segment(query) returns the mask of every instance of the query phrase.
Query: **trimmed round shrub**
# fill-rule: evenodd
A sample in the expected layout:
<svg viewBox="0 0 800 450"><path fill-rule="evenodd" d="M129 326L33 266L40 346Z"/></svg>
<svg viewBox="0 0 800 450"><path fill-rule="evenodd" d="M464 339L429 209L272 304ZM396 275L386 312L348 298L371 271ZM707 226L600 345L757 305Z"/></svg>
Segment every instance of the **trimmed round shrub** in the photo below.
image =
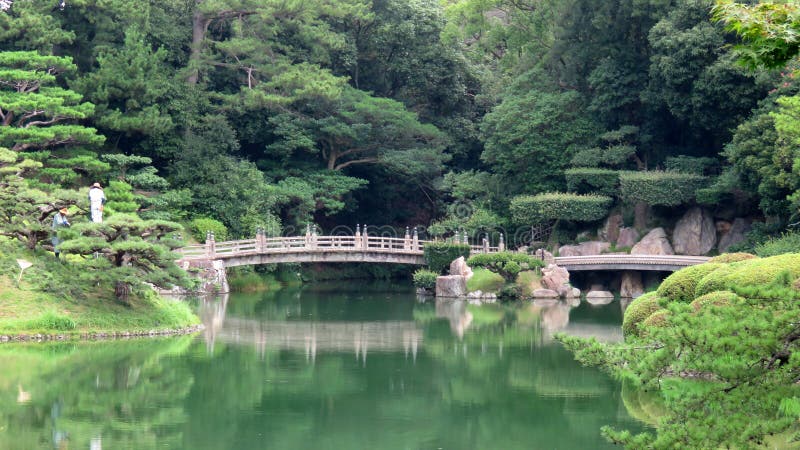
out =
<svg viewBox="0 0 800 450"><path fill-rule="evenodd" d="M644 335L647 328L660 328L668 326L668 319L670 315L669 311L665 309L660 309L653 313L644 320L639 326L640 335Z"/></svg>
<svg viewBox="0 0 800 450"><path fill-rule="evenodd" d="M609 196L617 195L619 182L619 172L615 170L595 168L573 168L565 171L565 176L567 183L567 189L571 192L584 193L591 192Z"/></svg>
<svg viewBox="0 0 800 450"><path fill-rule="evenodd" d="M691 174L675 172L653 171L626 171L620 173L620 188L623 199L634 201L640 201L652 205L676 206L690 202L695 198L695 192L706 184L707 179L702 176Z"/></svg>
<svg viewBox="0 0 800 450"><path fill-rule="evenodd" d="M694 295L695 298L711 292L726 290L726 286L724 282L724 277L734 272L734 269L729 265L721 265L702 278L697 284Z"/></svg>
<svg viewBox="0 0 800 450"><path fill-rule="evenodd" d="M436 285L436 280L438 276L438 273L430 270L421 268L417 270L413 273L413 282L416 287L426 289L434 289Z"/></svg>
<svg viewBox="0 0 800 450"><path fill-rule="evenodd" d="M200 242L205 242L207 232L210 231L214 233L215 239L217 241L223 241L228 239L228 229L223 223L215 219L202 217L200 218L196 218L191 221L189 225L189 229L194 239Z"/></svg>
<svg viewBox="0 0 800 450"><path fill-rule="evenodd" d="M526 225L544 223L558 219L583 222L599 220L606 216L612 201L610 197L599 195L551 192L532 196L526 195L514 197L511 201L510 210L514 222Z"/></svg>
<svg viewBox="0 0 800 450"><path fill-rule="evenodd" d="M658 295L667 301L686 302L691 302L695 297L695 292L698 284L703 277L720 267L720 264L709 263L687 267L671 274L662 282L657 291Z"/></svg>
<svg viewBox="0 0 800 450"><path fill-rule="evenodd" d="M658 293L654 292L650 292L643 295L632 301L625 311L623 321L622 328L624 336L639 336L639 325L652 314L660 309Z"/></svg>
<svg viewBox="0 0 800 450"><path fill-rule="evenodd" d="M435 242L424 245L424 256L427 264L430 269L440 274L449 268L452 262L460 257L469 258L470 252L470 246L467 244L457 244L445 242Z"/></svg>
<svg viewBox="0 0 800 450"><path fill-rule="evenodd" d="M752 259L742 261L723 266L705 276L698 284L695 294L696 298L711 292L747 287L756 287L770 284L780 277L784 278L793 279L800 277L800 254L784 254L772 257Z"/></svg>
<svg viewBox="0 0 800 450"><path fill-rule="evenodd" d="M715 291L696 298L690 305L695 312L698 312L704 308L710 306L715 306L719 307L724 306L730 306L735 304L742 300L742 298L736 294L730 291Z"/></svg>
<svg viewBox="0 0 800 450"><path fill-rule="evenodd" d="M712 258L707 262L712 263L730 263L742 261L752 259L758 258L757 256L749 253L738 252L736 253L725 253Z"/></svg>

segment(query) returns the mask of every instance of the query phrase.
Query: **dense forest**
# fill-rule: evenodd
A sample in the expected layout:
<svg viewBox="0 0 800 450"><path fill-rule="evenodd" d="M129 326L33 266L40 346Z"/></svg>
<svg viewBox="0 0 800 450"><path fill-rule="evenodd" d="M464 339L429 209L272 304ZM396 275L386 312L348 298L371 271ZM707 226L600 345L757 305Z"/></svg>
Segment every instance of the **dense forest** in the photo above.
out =
<svg viewBox="0 0 800 450"><path fill-rule="evenodd" d="M398 0L314 0L303 2L252 0L7 0L0 2L0 140L5 174L24 174L24 185L5 178L0 208L10 224L2 233L36 244L48 236L14 220L27 206L34 223L65 204L81 207L87 186L98 180L107 186L108 212L134 213L144 219L184 222L209 218L223 223L229 236L251 236L258 226L279 234L297 232L311 222L329 230L339 224L419 226L437 236L463 229L472 235L558 219L595 223L616 207L643 227L659 217L679 216L687 205L707 205L718 218L746 217L756 222L754 241L782 232L797 221L799 176L795 162L800 123L796 70L797 24L788 19L783 48L762 50L738 45L760 14L744 6L708 0L613 0L599 3L582 0L465 0L441 2ZM561 196L571 214L533 214L536 196L543 193L593 194L589 197Z"/></svg>

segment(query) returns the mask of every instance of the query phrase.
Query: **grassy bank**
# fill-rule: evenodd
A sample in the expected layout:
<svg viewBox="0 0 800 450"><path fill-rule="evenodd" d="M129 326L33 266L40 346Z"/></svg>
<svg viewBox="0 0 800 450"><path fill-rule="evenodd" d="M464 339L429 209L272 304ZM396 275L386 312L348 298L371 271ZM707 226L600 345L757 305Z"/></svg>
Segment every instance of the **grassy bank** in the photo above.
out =
<svg viewBox="0 0 800 450"><path fill-rule="evenodd" d="M185 328L199 324L199 319L185 302L164 299L148 288L142 287L134 290L127 305L114 300L113 285L109 283L90 282L86 274L91 268L81 261L57 262L51 253L42 251L30 252L19 248L6 241L0 247L0 286L0 336L12 336L40 334L74 336L98 333L137 333L153 331L159 332ZM21 281L17 287L15 277L19 272L16 259L23 259L33 264L24 273Z"/></svg>

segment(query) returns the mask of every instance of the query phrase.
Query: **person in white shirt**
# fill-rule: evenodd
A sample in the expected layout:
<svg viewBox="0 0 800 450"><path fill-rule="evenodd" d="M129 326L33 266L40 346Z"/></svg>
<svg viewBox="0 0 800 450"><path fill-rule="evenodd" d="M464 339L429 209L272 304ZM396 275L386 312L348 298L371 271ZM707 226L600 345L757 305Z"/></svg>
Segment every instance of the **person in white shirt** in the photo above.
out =
<svg viewBox="0 0 800 450"><path fill-rule="evenodd" d="M103 211L106 200L103 190L100 184L95 182L91 187L89 191L89 201L90 205L91 221L97 223L101 223L102 219Z"/></svg>

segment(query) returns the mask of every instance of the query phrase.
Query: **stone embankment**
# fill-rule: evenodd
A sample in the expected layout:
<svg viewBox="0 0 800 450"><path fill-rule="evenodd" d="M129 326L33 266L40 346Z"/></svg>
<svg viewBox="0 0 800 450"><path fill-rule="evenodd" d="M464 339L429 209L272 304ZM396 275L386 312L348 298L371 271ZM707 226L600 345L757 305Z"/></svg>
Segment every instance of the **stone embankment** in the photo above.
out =
<svg viewBox="0 0 800 450"><path fill-rule="evenodd" d="M173 336L190 334L202 331L205 327L201 324L188 327L176 329L123 332L70 333L60 334L30 334L8 335L0 335L0 343L23 342L37 342L60 341L85 340L106 340L154 337Z"/></svg>

